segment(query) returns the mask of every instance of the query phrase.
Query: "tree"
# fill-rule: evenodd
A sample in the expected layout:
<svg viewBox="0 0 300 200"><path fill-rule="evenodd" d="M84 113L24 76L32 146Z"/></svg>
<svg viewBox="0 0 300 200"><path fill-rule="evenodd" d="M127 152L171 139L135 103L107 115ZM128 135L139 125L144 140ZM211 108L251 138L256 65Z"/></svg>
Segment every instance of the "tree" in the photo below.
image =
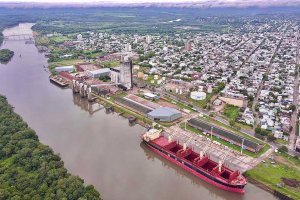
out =
<svg viewBox="0 0 300 200"><path fill-rule="evenodd" d="M276 139L277 138L272 135L274 134L270 134L267 136L267 140L271 142L275 141Z"/></svg>
<svg viewBox="0 0 300 200"><path fill-rule="evenodd" d="M294 104L293 104L289 106L289 109L293 111L295 111L296 107Z"/></svg>
<svg viewBox="0 0 300 200"><path fill-rule="evenodd" d="M230 120L229 122L230 126L235 126L235 121L234 120Z"/></svg>
<svg viewBox="0 0 300 200"><path fill-rule="evenodd" d="M249 95L248 98L249 101L253 101L254 99L255 98L251 95Z"/></svg>
<svg viewBox="0 0 300 200"><path fill-rule="evenodd" d="M6 98L0 95L0 145L1 149L0 154L0 178L1 182L0 187L0 199L22 199L26 200L43 199L96 199L100 199L99 193L91 186L85 186L83 180L75 176L70 175L64 167L63 162L59 156L55 154L51 148L39 142L38 138L35 132L24 122L20 116L13 112L13 108L8 104ZM6 164L9 160L9 167L4 167Z"/></svg>
<svg viewBox="0 0 300 200"><path fill-rule="evenodd" d="M286 146L282 146L278 148L278 151L284 153L288 152L288 148Z"/></svg>

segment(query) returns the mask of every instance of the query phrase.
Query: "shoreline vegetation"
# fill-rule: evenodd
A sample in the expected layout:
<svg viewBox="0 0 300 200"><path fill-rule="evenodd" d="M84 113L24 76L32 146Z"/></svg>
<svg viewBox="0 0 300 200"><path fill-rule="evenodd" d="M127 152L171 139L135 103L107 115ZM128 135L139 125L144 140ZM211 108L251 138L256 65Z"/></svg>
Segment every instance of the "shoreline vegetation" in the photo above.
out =
<svg viewBox="0 0 300 200"><path fill-rule="evenodd" d="M300 198L300 187L295 185L296 186L289 186L284 180L288 180L291 182L299 182L300 178L300 169L299 165L300 161L298 158L289 156L286 152L280 152L275 154L268 159L258 165L252 169L245 172L244 174L250 182L259 187L271 193L280 198L285 199L295 199L295 200Z"/></svg>
<svg viewBox="0 0 300 200"><path fill-rule="evenodd" d="M85 185L83 180L77 176L71 175L64 166L64 164L59 155L55 154L51 148L41 143L38 138L34 130L31 129L21 117L13 111L13 107L8 104L6 97L0 95L0 181L0 199L21 199L25 200L38 199L69 199L92 200L101 200L100 195L92 185Z"/></svg>
<svg viewBox="0 0 300 200"><path fill-rule="evenodd" d="M8 49L1 49L0 52L0 63L3 64L8 63L14 55L14 51L12 51Z"/></svg>

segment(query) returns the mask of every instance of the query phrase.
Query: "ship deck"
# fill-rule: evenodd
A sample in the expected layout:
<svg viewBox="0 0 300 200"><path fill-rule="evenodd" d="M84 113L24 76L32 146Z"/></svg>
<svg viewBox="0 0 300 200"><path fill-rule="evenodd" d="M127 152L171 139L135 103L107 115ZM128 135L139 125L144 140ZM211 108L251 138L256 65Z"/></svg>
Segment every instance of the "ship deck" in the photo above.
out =
<svg viewBox="0 0 300 200"><path fill-rule="evenodd" d="M255 162L255 159L240 153L235 150L230 149L219 143L212 141L208 138L188 131L184 130L178 126L172 126L164 130L163 134L167 139L169 135L170 136L179 143L182 144L185 142L196 152L204 151L208 155L210 159L217 163L220 159L221 161L224 157L224 165L233 170L233 171L237 170L243 173L244 172L252 168Z"/></svg>
<svg viewBox="0 0 300 200"><path fill-rule="evenodd" d="M170 153L171 153L175 156L180 158L202 170L227 183L233 182L238 177L239 173L228 168L224 166L221 167L221 171L219 171L218 164L218 163L214 161L209 159L209 157L205 155L204 154L202 158L200 158L200 154L197 153L193 151L189 148L183 149L183 146L179 144L175 141L169 142L167 138L163 136L160 136L160 137L152 141L151 142ZM239 181L235 181L234 185L235 184L241 184L245 183L245 180L241 180Z"/></svg>

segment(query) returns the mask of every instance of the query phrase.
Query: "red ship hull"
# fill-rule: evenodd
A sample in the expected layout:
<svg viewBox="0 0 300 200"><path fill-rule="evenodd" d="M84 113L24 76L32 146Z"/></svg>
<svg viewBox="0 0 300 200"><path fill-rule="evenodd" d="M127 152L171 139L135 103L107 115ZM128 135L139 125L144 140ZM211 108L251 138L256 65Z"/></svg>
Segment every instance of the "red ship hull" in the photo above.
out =
<svg viewBox="0 0 300 200"><path fill-rule="evenodd" d="M156 149L146 141L144 140L143 140L145 143L151 150L165 158L171 162L179 166L189 172L193 174L206 182L219 188L224 190L236 193L244 194L245 192L246 191L242 188L235 188L227 186L220 184L213 180L202 175L203 174L198 173L195 171L186 166L177 160L174 159Z"/></svg>

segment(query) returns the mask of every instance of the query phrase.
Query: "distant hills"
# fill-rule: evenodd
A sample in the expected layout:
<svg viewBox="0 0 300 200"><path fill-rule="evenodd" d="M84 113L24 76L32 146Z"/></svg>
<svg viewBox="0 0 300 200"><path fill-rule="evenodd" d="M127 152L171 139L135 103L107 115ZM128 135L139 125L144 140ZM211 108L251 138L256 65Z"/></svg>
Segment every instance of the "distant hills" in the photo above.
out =
<svg viewBox="0 0 300 200"><path fill-rule="evenodd" d="M15 8L32 8L69 7L165 7L188 8L244 8L255 7L259 8L280 7L300 7L300 0L237 0L233 1L223 0L189 0L185 1L177 0L166 0L162 1L156 0L133 0L126 2L119 0L105 0L107 1L95 0L85 1L85 2L77 0L70 1L66 0L53 0L55 1L48 0L44 1L32 0L26 0L20 1L16 0L14 1L0 2L0 7Z"/></svg>

